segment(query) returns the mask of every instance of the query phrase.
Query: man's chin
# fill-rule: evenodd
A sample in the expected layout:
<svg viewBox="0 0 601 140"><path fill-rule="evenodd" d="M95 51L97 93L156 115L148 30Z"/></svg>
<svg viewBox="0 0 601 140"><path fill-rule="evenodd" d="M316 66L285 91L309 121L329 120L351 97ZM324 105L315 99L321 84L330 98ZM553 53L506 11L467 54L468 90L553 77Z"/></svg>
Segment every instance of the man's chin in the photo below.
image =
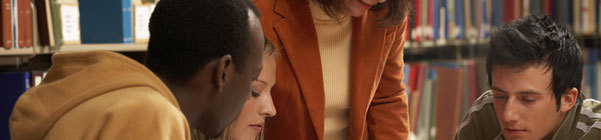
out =
<svg viewBox="0 0 601 140"><path fill-rule="evenodd" d="M505 139L510 140L515 140L524 139L529 135L525 132L527 131L503 131L503 135Z"/></svg>

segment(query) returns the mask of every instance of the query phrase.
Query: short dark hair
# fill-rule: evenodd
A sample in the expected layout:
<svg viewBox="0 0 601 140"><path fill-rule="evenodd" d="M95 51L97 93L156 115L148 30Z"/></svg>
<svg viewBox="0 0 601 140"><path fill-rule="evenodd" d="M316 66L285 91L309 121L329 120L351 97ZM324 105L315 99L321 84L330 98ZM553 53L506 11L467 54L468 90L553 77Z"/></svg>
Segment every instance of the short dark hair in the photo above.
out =
<svg viewBox="0 0 601 140"><path fill-rule="evenodd" d="M383 3L379 3L371 8L370 10L374 11L378 11L385 10L387 14L378 21L385 26L392 26L400 24L402 20L404 20L412 9L412 0L387 0ZM344 0L314 0L321 4L322 9L331 17L339 17L337 16L344 12Z"/></svg>
<svg viewBox="0 0 601 140"><path fill-rule="evenodd" d="M577 103L583 102L583 94L580 92L583 73L583 62L580 48L576 41L566 27L557 24L547 16L538 17L536 16L528 16L528 17L516 20L503 25L499 28L492 30L490 42L490 49L486 61L489 84L492 87L492 76L491 74L493 65L520 68L536 65L543 65L552 72L552 76L551 87L556 100L557 108L559 109L560 100L563 94L573 87L579 90Z"/></svg>
<svg viewBox="0 0 601 140"><path fill-rule="evenodd" d="M150 19L149 25L150 37L145 65L162 79L174 84L187 82L196 72L212 60L217 59L225 55L231 55L237 71L240 72L245 66L245 61L250 50L251 38L248 11L253 11L258 19L258 13L255 6L248 0L162 0L158 2Z"/></svg>

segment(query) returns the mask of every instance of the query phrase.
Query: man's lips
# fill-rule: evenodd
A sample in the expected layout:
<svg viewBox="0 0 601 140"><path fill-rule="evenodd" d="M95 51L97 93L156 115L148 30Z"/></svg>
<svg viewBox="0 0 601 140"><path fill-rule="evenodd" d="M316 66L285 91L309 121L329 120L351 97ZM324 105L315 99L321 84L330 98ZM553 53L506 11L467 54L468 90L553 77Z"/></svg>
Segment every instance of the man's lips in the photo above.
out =
<svg viewBox="0 0 601 140"><path fill-rule="evenodd" d="M526 131L525 129L511 128L506 128L504 129L508 134L513 135L517 135L525 133Z"/></svg>

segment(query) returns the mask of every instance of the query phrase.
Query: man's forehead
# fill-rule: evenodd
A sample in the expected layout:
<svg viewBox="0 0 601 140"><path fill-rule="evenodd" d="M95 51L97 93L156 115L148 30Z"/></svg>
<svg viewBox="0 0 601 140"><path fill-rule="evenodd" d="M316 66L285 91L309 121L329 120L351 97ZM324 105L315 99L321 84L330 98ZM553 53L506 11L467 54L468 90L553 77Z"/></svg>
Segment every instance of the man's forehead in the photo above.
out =
<svg viewBox="0 0 601 140"><path fill-rule="evenodd" d="M520 67L514 67L494 66L492 73L492 81L491 89L495 91L507 93L514 93L522 95L544 95L551 92L552 74L545 65L533 65L532 66Z"/></svg>

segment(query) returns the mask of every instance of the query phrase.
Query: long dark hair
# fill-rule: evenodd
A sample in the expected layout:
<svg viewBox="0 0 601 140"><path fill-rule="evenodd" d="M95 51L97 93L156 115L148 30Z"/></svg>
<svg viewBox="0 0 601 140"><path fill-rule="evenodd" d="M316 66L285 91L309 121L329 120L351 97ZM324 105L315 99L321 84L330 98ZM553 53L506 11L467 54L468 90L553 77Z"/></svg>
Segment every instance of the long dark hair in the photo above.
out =
<svg viewBox="0 0 601 140"><path fill-rule="evenodd" d="M388 26L394 26L400 24L403 19L408 15L412 8L412 0L387 0L383 3L379 3L370 9L372 11L379 11L384 10L387 12L385 16L378 20L381 25ZM345 0L314 0L319 3L326 13L331 17L337 17L343 12L344 4L343 4Z"/></svg>

